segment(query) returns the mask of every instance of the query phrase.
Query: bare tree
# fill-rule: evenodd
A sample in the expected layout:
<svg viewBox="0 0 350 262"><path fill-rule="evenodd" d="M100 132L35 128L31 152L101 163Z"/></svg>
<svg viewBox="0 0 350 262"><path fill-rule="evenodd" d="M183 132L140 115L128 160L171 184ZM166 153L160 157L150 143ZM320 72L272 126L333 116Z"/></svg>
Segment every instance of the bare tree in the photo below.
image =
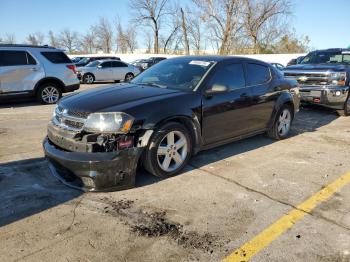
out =
<svg viewBox="0 0 350 262"><path fill-rule="evenodd" d="M241 15L241 9L240 0L192 0L199 10L204 20L208 22L209 29L211 30L211 34L214 42L216 42L219 48L219 54L226 54L230 53L231 43L232 45L232 39L242 27L240 19Z"/></svg>
<svg viewBox="0 0 350 262"><path fill-rule="evenodd" d="M168 8L168 4L169 0L131 0L130 5L132 9L136 11L134 15L134 22L141 23L152 28L154 36L154 41L153 39L154 47L154 53L159 53L159 39L161 26L161 22L163 18L170 14Z"/></svg>
<svg viewBox="0 0 350 262"><path fill-rule="evenodd" d="M27 42L32 45L43 45L44 43L45 36L41 32L37 32L33 34L29 34L26 39L26 43Z"/></svg>
<svg viewBox="0 0 350 262"><path fill-rule="evenodd" d="M152 38L149 32L147 32L145 36L146 42L146 53L151 53L152 45Z"/></svg>
<svg viewBox="0 0 350 262"><path fill-rule="evenodd" d="M197 16L192 14L188 21L188 30L189 40L194 50L196 55L200 54L200 53L202 46L202 36L201 19Z"/></svg>
<svg viewBox="0 0 350 262"><path fill-rule="evenodd" d="M7 33L4 38L3 41L4 44L15 44L16 42L16 38L14 33Z"/></svg>
<svg viewBox="0 0 350 262"><path fill-rule="evenodd" d="M55 34L50 30L48 33L49 45L53 47L57 47L55 48L59 47L59 42Z"/></svg>
<svg viewBox="0 0 350 262"><path fill-rule="evenodd" d="M79 44L78 37L79 37L77 32L71 31L71 30L67 28L63 30L62 30L60 34L59 39L60 46L68 51L68 53L73 53L77 51L78 45Z"/></svg>
<svg viewBox="0 0 350 262"><path fill-rule="evenodd" d="M97 42L100 48L106 53L110 53L112 50L113 32L111 24L106 18L101 17L96 25L93 26L93 31L97 38Z"/></svg>
<svg viewBox="0 0 350 262"><path fill-rule="evenodd" d="M184 42L185 51L186 55L189 55L190 53L190 49L188 36L187 31L187 22L186 22L184 10L181 8L180 7L181 15L181 22L183 34Z"/></svg>
<svg viewBox="0 0 350 262"><path fill-rule="evenodd" d="M82 51L82 52L87 53L94 53L96 46L95 39L94 35L92 31L89 31L81 37L80 44Z"/></svg>
<svg viewBox="0 0 350 262"><path fill-rule="evenodd" d="M243 0L244 6L244 28L246 36L251 40L255 53L260 53L266 43L270 43L279 37L283 32L279 28L283 28L279 22L279 18L288 15L290 11L291 4L289 0L262 0L258 1L252 0Z"/></svg>
<svg viewBox="0 0 350 262"><path fill-rule="evenodd" d="M181 34L179 37L179 32L181 27L181 23L177 15L176 16L177 12L176 11L175 15L171 16L171 22L169 25L169 34L161 39L162 40L163 52L164 53L166 54L171 47L174 41L175 41L178 46L179 43L177 42L182 42L181 39Z"/></svg>
<svg viewBox="0 0 350 262"><path fill-rule="evenodd" d="M133 53L136 48L137 44L136 37L136 31L134 27L130 26L125 29L123 28L122 24L121 24L118 19L117 26L117 38L116 36L118 51L125 53L129 52Z"/></svg>

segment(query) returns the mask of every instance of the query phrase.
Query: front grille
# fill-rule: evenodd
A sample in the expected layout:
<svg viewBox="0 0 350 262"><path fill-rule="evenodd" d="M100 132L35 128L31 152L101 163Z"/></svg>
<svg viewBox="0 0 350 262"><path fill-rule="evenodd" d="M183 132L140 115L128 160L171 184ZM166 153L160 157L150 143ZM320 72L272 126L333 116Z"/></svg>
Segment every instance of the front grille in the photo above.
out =
<svg viewBox="0 0 350 262"><path fill-rule="evenodd" d="M77 129L82 129L84 124L80 122L73 121L66 119L65 118L64 123L65 125L72 128Z"/></svg>
<svg viewBox="0 0 350 262"><path fill-rule="evenodd" d="M67 114L71 116L82 118L86 118L88 117L90 113L86 112L80 112L69 110L68 110Z"/></svg>
<svg viewBox="0 0 350 262"><path fill-rule="evenodd" d="M321 86L329 84L330 82L329 74L326 72L313 72L293 71L285 71L283 75L287 78L292 78L298 81L298 83L302 86Z"/></svg>
<svg viewBox="0 0 350 262"><path fill-rule="evenodd" d="M90 113L84 112L82 112L66 109L60 106L56 107L55 116L53 119L53 123L57 126L61 127L61 128L73 131L81 131L87 118L89 114Z"/></svg>

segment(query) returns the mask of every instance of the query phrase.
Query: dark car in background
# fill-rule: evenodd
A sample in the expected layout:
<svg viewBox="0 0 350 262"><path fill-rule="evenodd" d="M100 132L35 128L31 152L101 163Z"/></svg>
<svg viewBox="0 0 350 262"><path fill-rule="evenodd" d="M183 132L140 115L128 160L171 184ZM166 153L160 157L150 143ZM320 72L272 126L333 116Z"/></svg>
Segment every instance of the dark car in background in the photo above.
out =
<svg viewBox="0 0 350 262"><path fill-rule="evenodd" d="M131 64L138 67L141 71L143 71L160 62L166 59L165 57L150 57L152 58L144 59L139 59L132 62Z"/></svg>
<svg viewBox="0 0 350 262"><path fill-rule="evenodd" d="M294 59L291 59L287 64L287 66L295 65L300 64L302 60L303 60L305 56L300 56Z"/></svg>
<svg viewBox="0 0 350 262"><path fill-rule="evenodd" d="M93 57L85 57L81 59L75 64L77 68L78 67L82 67L85 66L90 63L97 60L108 60L106 59L119 60L120 62L120 58L119 57L111 56L95 56Z"/></svg>
<svg viewBox="0 0 350 262"><path fill-rule="evenodd" d="M299 100L298 85L296 81L285 79L281 73L269 64L248 58L213 56L190 56L169 59L152 67L135 78L129 83L91 90L63 98L58 105L48 127L47 137L43 143L45 154L55 175L66 184L89 191L115 190L134 186L137 163L142 163L146 170L155 176L168 177L179 173L186 165L191 157L200 151L265 132L271 137L278 140L288 136L294 116L299 109Z"/></svg>
<svg viewBox="0 0 350 262"><path fill-rule="evenodd" d="M336 109L339 115L345 115L346 116L350 114L349 88L350 70L350 49L345 49L337 48L335 49L319 50L311 52L306 56L299 65L290 66L284 69L284 73L285 77L295 79L299 82L302 102L317 104L331 108Z"/></svg>

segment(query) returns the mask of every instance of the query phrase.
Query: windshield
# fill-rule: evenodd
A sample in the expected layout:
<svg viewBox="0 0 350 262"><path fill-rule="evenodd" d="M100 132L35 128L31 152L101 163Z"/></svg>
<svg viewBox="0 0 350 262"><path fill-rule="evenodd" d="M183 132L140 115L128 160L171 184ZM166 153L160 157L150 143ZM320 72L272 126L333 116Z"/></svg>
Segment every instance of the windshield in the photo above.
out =
<svg viewBox="0 0 350 262"><path fill-rule="evenodd" d="M100 61L96 61L98 60L91 62L90 63L85 66L87 67L97 67L100 63Z"/></svg>
<svg viewBox="0 0 350 262"><path fill-rule="evenodd" d="M171 59L165 60L159 63L145 71L141 74L132 80L131 82L137 84L144 84L161 87L186 91L192 91L212 65L214 62L209 61L190 59L192 58L181 58L179 59Z"/></svg>
<svg viewBox="0 0 350 262"><path fill-rule="evenodd" d="M346 64L350 65L350 52L344 52L336 51L334 52L313 52L307 55L301 62L301 64Z"/></svg>

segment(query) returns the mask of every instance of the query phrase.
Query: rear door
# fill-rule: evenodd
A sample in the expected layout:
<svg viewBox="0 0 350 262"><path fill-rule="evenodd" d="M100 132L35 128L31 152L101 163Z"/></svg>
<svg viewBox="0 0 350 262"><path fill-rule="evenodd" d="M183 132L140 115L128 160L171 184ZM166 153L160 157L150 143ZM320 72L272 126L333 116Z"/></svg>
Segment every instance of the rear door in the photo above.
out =
<svg viewBox="0 0 350 262"><path fill-rule="evenodd" d="M225 93L214 94L210 96L203 95L203 115L202 132L206 144L210 144L245 134L249 130L250 104L250 89L246 87L244 69L242 63L234 63L223 63L217 67L213 75L207 84L207 88L210 88L214 85L222 85L229 88L229 92Z"/></svg>
<svg viewBox="0 0 350 262"><path fill-rule="evenodd" d="M38 63L28 52L24 51L4 50L0 50L0 93L7 93L26 92L34 90L34 87L38 80L44 76L44 72L42 68L38 64Z"/></svg>
<svg viewBox="0 0 350 262"><path fill-rule="evenodd" d="M270 119L274 106L275 102L278 97L279 93L273 86L273 79L271 69L266 65L262 63L256 62L245 62L246 71L247 87L249 88L251 96L251 106L249 122L249 126L251 127L251 131L254 131L266 128Z"/></svg>
<svg viewBox="0 0 350 262"><path fill-rule="evenodd" d="M126 75L128 72L128 65L122 62L118 61L112 61L112 68L114 80L124 80Z"/></svg>

